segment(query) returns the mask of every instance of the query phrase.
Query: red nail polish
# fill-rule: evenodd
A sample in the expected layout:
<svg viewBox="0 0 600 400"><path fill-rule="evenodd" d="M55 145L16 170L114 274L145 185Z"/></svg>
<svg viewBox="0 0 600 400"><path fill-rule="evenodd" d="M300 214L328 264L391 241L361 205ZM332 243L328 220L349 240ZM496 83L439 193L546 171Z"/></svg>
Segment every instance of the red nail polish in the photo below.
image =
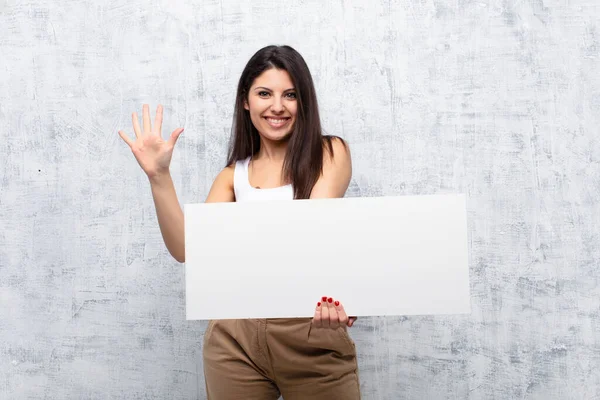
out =
<svg viewBox="0 0 600 400"><path fill-rule="evenodd" d="M318 302L317 305L319 308L321 306L321 302Z"/></svg>
<svg viewBox="0 0 600 400"><path fill-rule="evenodd" d="M327 301L327 296L323 296L322 299L323 302Z"/></svg>
<svg viewBox="0 0 600 400"><path fill-rule="evenodd" d="M340 302L339 304L339 301L335 301L334 305L335 303L335 306L339 306Z"/></svg>
<svg viewBox="0 0 600 400"><path fill-rule="evenodd" d="M327 301L330 303L332 303L333 299L332 298L328 298Z"/></svg>

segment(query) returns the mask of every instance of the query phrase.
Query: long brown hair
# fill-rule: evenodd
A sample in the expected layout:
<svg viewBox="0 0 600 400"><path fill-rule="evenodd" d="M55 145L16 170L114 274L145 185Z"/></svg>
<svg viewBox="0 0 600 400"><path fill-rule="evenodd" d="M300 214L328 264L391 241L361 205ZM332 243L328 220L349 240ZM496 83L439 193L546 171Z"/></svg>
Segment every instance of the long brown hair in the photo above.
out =
<svg viewBox="0 0 600 400"><path fill-rule="evenodd" d="M231 140L229 145L227 167L239 160L243 160L256 154L260 148L260 136L252 122L249 113L243 106L248 99L249 91L255 79L266 70L273 68L288 71L295 88L298 106L296 120L288 142L282 173L284 180L293 183L294 199L308 199L313 188L322 173L323 163L323 149L325 144L330 155L333 156L332 138L339 138L345 146L345 141L336 135L323 135L320 119L316 93L309 69L305 61L297 51L289 46L267 46L256 52L248 62L242 73L238 83Z"/></svg>

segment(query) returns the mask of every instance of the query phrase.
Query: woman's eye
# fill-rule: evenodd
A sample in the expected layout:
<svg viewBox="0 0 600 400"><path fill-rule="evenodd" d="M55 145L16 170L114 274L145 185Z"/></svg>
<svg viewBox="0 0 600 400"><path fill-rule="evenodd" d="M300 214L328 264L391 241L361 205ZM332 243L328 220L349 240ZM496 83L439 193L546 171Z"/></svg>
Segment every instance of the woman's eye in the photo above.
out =
<svg viewBox="0 0 600 400"><path fill-rule="evenodd" d="M262 97L270 95L268 94L270 93L263 91L262 91L258 93L260 97L261 96Z"/></svg>
<svg viewBox="0 0 600 400"><path fill-rule="evenodd" d="M288 93L287 96L294 99L296 98L296 93Z"/></svg>

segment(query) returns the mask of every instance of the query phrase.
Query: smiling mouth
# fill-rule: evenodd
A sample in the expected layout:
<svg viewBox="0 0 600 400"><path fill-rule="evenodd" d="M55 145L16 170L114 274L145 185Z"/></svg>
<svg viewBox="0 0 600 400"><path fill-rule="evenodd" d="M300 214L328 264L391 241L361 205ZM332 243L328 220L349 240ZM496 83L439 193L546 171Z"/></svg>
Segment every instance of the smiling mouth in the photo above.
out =
<svg viewBox="0 0 600 400"><path fill-rule="evenodd" d="M280 128L286 125L291 119L292 118L286 117L287 118L282 118L264 117L270 126L274 128Z"/></svg>

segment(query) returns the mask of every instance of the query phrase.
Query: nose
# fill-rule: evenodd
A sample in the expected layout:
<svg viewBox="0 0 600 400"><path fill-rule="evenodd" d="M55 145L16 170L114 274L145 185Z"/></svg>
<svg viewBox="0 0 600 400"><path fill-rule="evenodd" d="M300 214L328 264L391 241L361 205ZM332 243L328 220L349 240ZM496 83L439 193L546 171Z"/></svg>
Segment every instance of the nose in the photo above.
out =
<svg viewBox="0 0 600 400"><path fill-rule="evenodd" d="M273 102L271 106L271 108L272 112L276 113L280 113L284 111L284 106L281 97L275 96L273 96Z"/></svg>

